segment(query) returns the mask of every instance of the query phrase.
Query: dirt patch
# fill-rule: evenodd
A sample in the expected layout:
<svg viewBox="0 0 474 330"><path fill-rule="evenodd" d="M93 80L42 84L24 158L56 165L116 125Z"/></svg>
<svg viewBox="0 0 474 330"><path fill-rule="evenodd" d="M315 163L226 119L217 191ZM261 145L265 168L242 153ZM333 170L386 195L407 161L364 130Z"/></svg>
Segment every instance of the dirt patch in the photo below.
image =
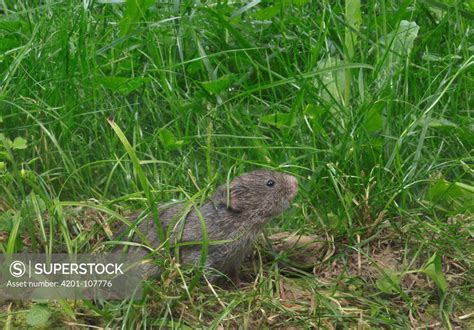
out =
<svg viewBox="0 0 474 330"><path fill-rule="evenodd" d="M304 269L312 268L316 265L328 259L334 252L334 244L330 237L324 237L305 235L287 232L279 232L268 237L269 242L270 242L273 254L283 254L287 261L296 267Z"/></svg>

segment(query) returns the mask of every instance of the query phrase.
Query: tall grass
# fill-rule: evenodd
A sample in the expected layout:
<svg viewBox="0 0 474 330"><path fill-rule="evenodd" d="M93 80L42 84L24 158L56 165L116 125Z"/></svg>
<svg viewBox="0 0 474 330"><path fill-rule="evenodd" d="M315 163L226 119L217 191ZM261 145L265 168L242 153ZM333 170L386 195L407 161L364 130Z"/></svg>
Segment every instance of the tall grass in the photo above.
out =
<svg viewBox="0 0 474 330"><path fill-rule="evenodd" d="M182 199L223 182L228 178L257 167L273 168L297 175L301 188L293 210L273 223L270 231L289 231L330 238L336 249L318 267L340 264L343 269L337 279L321 280L307 271L280 269L283 254L270 263L264 246L252 267L254 285L237 292L197 286L182 297L185 274L171 264L165 275L175 281L150 285L150 294L141 302L109 302L100 307L89 303L50 305L46 308L60 311L64 319L76 324L98 321L102 325L129 324L200 327L239 324L245 327L289 325L300 326L418 326L436 324L451 326L472 320L472 219L474 187L472 173L473 119L473 87L472 5L463 1L285 1L219 2L131 0L125 4L112 1L1 1L0 23L0 252L100 250L99 232L107 232L105 223L126 209L154 208L155 202ZM371 248L388 238L399 247L402 273L399 278L381 268L381 278L355 276L349 272L352 251L371 260ZM100 221L91 216L81 220L94 224L92 232L67 216L66 206L82 204L105 212L109 218ZM424 270L433 285L401 287L398 283L409 271ZM291 290L303 304L297 309L287 304L281 296ZM436 279L448 278L452 267L461 270L443 291ZM11 306L0 311L6 325L12 325Z"/></svg>

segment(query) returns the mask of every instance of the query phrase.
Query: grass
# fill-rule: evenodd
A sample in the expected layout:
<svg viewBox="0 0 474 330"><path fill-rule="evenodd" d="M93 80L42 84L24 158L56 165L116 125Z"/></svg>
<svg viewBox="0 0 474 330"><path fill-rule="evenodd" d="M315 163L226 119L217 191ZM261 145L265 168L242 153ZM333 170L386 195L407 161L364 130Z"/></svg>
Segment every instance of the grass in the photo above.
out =
<svg viewBox="0 0 474 330"><path fill-rule="evenodd" d="M292 210L271 223L243 270L247 285L242 290L227 290L201 282L189 288L189 275L167 260L162 281L149 283L149 294L141 301L112 301L97 305L87 301L6 301L0 308L0 324L4 327L44 326L157 327L321 327L325 328L348 327L473 327L474 312L473 289L473 119L473 5L468 1L336 1L170 2L139 0L120 5L111 1L4 1L0 2L0 246L0 252L96 251L102 249L109 223L128 210L143 209L171 199L201 199L227 178L258 167L273 168L297 175L301 188ZM306 245L297 240L278 251L274 233L305 238ZM33 316L43 314L42 324Z"/></svg>

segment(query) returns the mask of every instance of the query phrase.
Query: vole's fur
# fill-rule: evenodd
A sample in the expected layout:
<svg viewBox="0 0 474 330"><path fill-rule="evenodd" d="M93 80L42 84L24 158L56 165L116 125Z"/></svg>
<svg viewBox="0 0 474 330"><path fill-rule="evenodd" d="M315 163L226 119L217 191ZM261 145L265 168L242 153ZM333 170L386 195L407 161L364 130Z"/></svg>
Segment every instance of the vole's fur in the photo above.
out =
<svg viewBox="0 0 474 330"><path fill-rule="evenodd" d="M243 259L255 238L261 231L264 225L273 217L286 210L297 193L297 181L293 176L278 172L266 170L257 170L232 179L231 183L220 186L207 202L200 207L200 212L205 223L209 243L205 268L214 268L225 274L229 275L234 282L239 282L238 273ZM170 244L177 242L198 242L202 240L202 227L198 214L194 208L188 204L188 211L186 215L186 203L174 205L160 212L159 218L165 232L171 224ZM138 229L146 236L152 247L158 247L160 243L155 223L151 218L147 218L138 225ZM182 264L197 264L201 255L201 245L181 246L179 259ZM223 241L227 242L220 244L215 244L211 241Z"/></svg>

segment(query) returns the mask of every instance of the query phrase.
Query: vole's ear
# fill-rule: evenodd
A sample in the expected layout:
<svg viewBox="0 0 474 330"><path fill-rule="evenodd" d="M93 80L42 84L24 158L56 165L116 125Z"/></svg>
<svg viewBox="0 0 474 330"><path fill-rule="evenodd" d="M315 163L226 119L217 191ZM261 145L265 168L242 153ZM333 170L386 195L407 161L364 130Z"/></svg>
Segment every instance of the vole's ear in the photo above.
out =
<svg viewBox="0 0 474 330"><path fill-rule="evenodd" d="M231 184L230 186L224 185L219 187L211 198L216 207L225 207L230 211L237 212L241 212L242 210L240 206L239 200L242 194L249 190L247 188L239 185Z"/></svg>

